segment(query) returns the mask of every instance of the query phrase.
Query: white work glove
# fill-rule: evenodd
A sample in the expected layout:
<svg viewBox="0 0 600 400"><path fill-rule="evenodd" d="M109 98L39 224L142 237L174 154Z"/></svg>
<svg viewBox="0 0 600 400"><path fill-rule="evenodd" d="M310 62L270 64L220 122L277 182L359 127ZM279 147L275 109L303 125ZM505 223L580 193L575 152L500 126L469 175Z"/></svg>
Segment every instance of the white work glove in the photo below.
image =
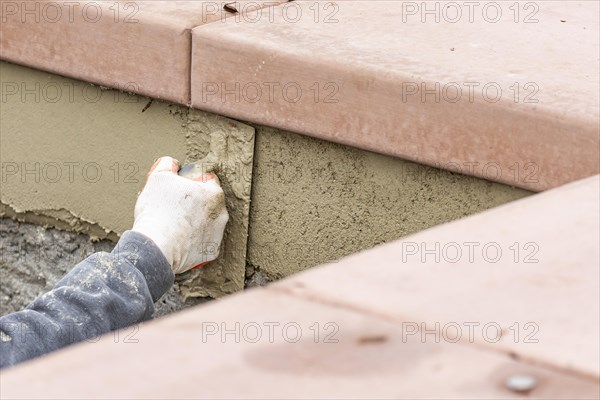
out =
<svg viewBox="0 0 600 400"><path fill-rule="evenodd" d="M146 185L138 197L135 209L135 220L132 230L142 234L151 239L160 249L172 267L174 273L182 273L196 267L200 267L217 258L228 218L223 191L214 175L207 174L197 180L188 179L178 175L179 165L178 161L170 157L162 157L156 161L148 174Z"/></svg>

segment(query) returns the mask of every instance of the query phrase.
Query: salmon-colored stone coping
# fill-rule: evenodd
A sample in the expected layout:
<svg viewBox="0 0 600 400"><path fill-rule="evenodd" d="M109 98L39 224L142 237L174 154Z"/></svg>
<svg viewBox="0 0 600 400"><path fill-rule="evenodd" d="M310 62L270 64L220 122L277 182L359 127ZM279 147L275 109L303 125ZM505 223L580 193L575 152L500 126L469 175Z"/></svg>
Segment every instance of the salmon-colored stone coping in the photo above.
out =
<svg viewBox="0 0 600 400"><path fill-rule="evenodd" d="M299 132L313 136L473 175L537 191L551 188L600 172L599 109L599 3L591 1L482 2L475 6L459 2L343 1L334 3L301 1L279 6L273 21L263 17L254 23L239 24L234 21L197 27L193 32L192 77L192 106L232 117Z"/></svg>
<svg viewBox="0 0 600 400"><path fill-rule="evenodd" d="M599 204L600 176L596 176L379 247L303 273L266 288L250 290L101 338L99 342L80 344L0 373L0 397L5 398L470 398L597 398L600 393L598 362L599 353ZM443 250L450 242L475 248L473 263L466 255L455 263L456 252L434 250L437 242ZM509 389L511 380L518 376L532 377L537 385L526 394ZM499 260L493 251L480 253L485 246L504 251ZM414 252L414 243L426 245L429 252ZM509 249L518 242L519 255Z"/></svg>
<svg viewBox="0 0 600 400"><path fill-rule="evenodd" d="M540 192L600 172L598 47L599 25L598 1L485 2L481 3L376 1L240 1L82 1L70 2L1 0L0 58L103 85L200 108L239 119L273 126Z"/></svg>
<svg viewBox="0 0 600 400"><path fill-rule="evenodd" d="M122 90L183 104L190 104L190 69L191 29L202 24L224 21L235 14L222 9L228 1L166 1L144 0L97 1L91 0L75 1L30 0L26 1L0 0L0 10L2 23L0 31L0 51L2 59L24 65ZM282 1L258 1L242 0L237 2L241 11L247 12L262 6L272 6Z"/></svg>

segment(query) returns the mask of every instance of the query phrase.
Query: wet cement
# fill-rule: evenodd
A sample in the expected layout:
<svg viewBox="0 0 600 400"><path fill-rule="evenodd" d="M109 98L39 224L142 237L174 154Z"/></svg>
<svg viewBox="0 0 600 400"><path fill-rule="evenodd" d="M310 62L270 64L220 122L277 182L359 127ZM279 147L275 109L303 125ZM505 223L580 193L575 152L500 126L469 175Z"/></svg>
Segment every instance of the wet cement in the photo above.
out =
<svg viewBox="0 0 600 400"><path fill-rule="evenodd" d="M37 297L51 289L53 285L79 262L88 256L96 252L103 251L110 252L114 246L113 242L109 240L91 241L88 235L54 229L28 223L20 223L11 219L0 218L0 316L21 310ZM208 299L190 298L186 300L180 295L180 282L176 282L172 288L155 303L155 317L159 317L175 311L206 302Z"/></svg>

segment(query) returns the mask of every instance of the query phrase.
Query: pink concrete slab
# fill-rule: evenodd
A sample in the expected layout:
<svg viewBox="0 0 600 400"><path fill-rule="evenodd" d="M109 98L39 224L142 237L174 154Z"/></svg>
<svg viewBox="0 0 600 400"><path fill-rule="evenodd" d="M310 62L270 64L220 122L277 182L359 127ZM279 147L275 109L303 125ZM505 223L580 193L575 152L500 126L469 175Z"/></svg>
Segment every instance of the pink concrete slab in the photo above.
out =
<svg viewBox="0 0 600 400"><path fill-rule="evenodd" d="M595 398L600 391L598 382L517 361L506 356L460 343L422 341L416 336L405 337L402 326L347 310L318 304L263 289L229 298L148 324L121 332L118 336L109 334L96 343L86 343L1 373L0 395L4 398L78 399L83 398L228 398L429 398L517 399L524 396L506 389L505 381L515 375L533 376L539 384L528 395L537 398Z"/></svg>
<svg viewBox="0 0 600 400"><path fill-rule="evenodd" d="M599 173L599 61L598 56L599 12L598 1L493 2L475 3L463 2L344 1L340 2L295 1L237 21L200 26L193 30L192 75L192 106L221 114L289 130L537 191L554 187Z"/></svg>
<svg viewBox="0 0 600 400"><path fill-rule="evenodd" d="M0 53L2 59L110 87L185 104L189 104L191 31L193 27L207 23L223 21L233 15L223 9L224 1L87 1L57 2L48 0L26 1L1 0L0 5L2 23L0 33ZM240 11L247 11L268 3L272 5L277 2L251 2L244 0L237 4L249 3Z"/></svg>
<svg viewBox="0 0 600 400"><path fill-rule="evenodd" d="M280 290L316 301L354 309L389 319L408 322L407 329L431 332L426 337L435 337L436 333L454 338L462 331L460 339L528 361L582 374L598 379L600 375L600 284L600 198L600 176L595 176L554 190L505 205L477 215L424 231L416 235L357 254L333 264L316 268L274 285L272 290Z"/></svg>

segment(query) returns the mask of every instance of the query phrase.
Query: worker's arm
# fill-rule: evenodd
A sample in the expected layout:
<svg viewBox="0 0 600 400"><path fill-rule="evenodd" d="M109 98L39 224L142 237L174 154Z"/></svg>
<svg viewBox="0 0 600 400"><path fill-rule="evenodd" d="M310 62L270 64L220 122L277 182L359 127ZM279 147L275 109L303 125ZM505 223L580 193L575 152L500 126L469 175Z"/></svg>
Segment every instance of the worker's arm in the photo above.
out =
<svg viewBox="0 0 600 400"><path fill-rule="evenodd" d="M37 298L24 310L0 318L0 367L10 366L80 341L93 339L101 334L150 319L154 311L154 304L172 285L175 273L183 272L217 258L225 225L228 218L224 203L223 193L216 180L193 181L177 176L178 163L170 157L164 157L156 163L149 174L148 181L136 204L134 225L131 231L125 232L111 253L96 253L84 260L58 282L52 290Z"/></svg>
<svg viewBox="0 0 600 400"><path fill-rule="evenodd" d="M150 318L154 310L153 303L172 285L174 277L171 267L159 249L150 239L139 233L128 231L123 235L118 244L111 253L100 252L92 255L80 263L69 273L58 282L53 289L34 300L26 309L0 318L0 367L12 365L38 356L76 342L93 339L100 334L131 325Z"/></svg>

